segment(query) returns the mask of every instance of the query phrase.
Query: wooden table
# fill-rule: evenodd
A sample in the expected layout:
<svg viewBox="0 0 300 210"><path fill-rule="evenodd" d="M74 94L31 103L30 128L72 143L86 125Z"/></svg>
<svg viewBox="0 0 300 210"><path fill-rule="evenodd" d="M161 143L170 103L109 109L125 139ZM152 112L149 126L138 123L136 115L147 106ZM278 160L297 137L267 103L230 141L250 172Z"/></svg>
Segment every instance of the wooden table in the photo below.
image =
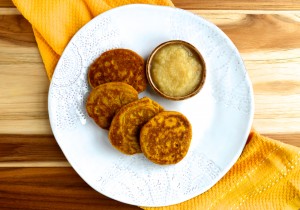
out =
<svg viewBox="0 0 300 210"><path fill-rule="evenodd" d="M127 205L110 199L98 193L88 186L75 172L70 166L57 144L50 129L47 107L47 101L49 84L39 52L30 25L20 14L9 0L0 0L0 209L121 209L139 209L138 207ZM292 0L279 1L273 0L227 0L223 1L219 0L173 0L176 6L190 11L206 18L221 28L232 40L240 51L253 84L255 97L255 113L253 126L262 134L292 145L300 146L300 2Z"/></svg>

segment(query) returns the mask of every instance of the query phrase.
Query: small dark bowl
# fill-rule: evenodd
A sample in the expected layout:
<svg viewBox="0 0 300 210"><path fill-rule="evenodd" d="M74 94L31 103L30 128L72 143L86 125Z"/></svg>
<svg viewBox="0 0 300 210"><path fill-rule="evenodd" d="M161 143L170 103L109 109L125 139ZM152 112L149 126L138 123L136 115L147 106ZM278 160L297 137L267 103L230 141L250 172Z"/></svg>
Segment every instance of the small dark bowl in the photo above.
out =
<svg viewBox="0 0 300 210"><path fill-rule="evenodd" d="M147 60L146 67L146 75L149 83L153 90L163 97L167 99L174 100L182 100L187 99L197 94L202 88L204 84L206 76L206 65L204 60L200 52L194 46L187 42L180 40L172 40L163 43L156 47L151 53ZM202 71L201 78L195 89L191 92L183 96L172 96L168 95L160 90L155 83L152 78L151 72L152 62L153 59L157 52L161 49L167 46L172 45L177 45L179 44L183 45L192 51L199 61L202 67Z"/></svg>

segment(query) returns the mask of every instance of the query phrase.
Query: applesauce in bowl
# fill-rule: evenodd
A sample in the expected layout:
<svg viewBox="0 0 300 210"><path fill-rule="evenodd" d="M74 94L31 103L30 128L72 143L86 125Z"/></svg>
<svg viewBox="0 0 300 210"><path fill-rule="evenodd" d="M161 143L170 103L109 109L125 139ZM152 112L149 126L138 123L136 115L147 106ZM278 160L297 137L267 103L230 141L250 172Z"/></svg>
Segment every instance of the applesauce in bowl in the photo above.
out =
<svg viewBox="0 0 300 210"><path fill-rule="evenodd" d="M165 42L155 48L148 58L146 66L146 73L150 86L159 94L167 99L176 100L183 100L191 97L197 94L201 89L204 83L206 75L206 68L204 60L201 54L194 46L187 42L179 40L174 40Z"/></svg>

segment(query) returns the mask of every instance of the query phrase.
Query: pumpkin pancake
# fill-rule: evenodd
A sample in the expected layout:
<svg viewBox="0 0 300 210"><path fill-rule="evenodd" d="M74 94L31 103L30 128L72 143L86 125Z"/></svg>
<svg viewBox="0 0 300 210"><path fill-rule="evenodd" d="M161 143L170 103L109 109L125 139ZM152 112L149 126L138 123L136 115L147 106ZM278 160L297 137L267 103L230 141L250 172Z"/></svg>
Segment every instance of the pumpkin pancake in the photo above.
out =
<svg viewBox="0 0 300 210"><path fill-rule="evenodd" d="M140 128L149 120L164 109L159 105L159 104L147 97L143 98L138 100L130 103L122 107L113 119L109 131L109 138L113 146L121 152L129 155L142 152L140 148L139 141L139 136Z"/></svg>
<svg viewBox="0 0 300 210"><path fill-rule="evenodd" d="M178 112L172 111L165 111L158 114L147 122L141 129L140 134L140 144L142 151L147 158L153 162L159 164L163 165L168 164L173 164L177 163L183 159L187 153L189 148L192 136L192 129L191 125L186 117L182 114Z"/></svg>
<svg viewBox="0 0 300 210"><path fill-rule="evenodd" d="M138 99L138 92L131 86L125 83L119 82L109 82L111 83L106 83L98 86L91 91L87 99L86 107L88 115L93 118L97 125L99 125L101 128L108 129L115 114L122 106Z"/></svg>
<svg viewBox="0 0 300 210"><path fill-rule="evenodd" d="M147 85L147 81L145 73L144 60L142 57L133 51L126 49L114 49L105 52L91 64L88 74L88 79L90 86L94 88L99 85L109 82L113 82L117 81L126 83L133 86L139 93L145 90Z"/></svg>

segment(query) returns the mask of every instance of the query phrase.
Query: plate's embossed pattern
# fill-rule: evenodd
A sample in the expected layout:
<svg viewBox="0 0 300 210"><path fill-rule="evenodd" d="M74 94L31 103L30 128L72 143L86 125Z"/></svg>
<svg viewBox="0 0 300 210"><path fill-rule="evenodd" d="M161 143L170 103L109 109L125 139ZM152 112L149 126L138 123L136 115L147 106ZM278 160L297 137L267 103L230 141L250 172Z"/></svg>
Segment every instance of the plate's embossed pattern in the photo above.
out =
<svg viewBox="0 0 300 210"><path fill-rule="evenodd" d="M113 197L117 197L123 200L133 200L133 202L141 202L145 205L151 205L155 203L158 205L164 205L165 203L169 203L173 200L177 200L181 197L196 193L198 189L203 187L212 182L219 175L220 170L216 164L210 160L203 154L195 152L190 152L184 160L175 165L167 166L156 165L150 162L141 154L128 157L122 157L109 168L107 168L104 174L96 178L100 191ZM138 170L131 165L140 165L141 168ZM131 181L124 182L124 179L133 180ZM142 196L136 196L137 192ZM140 169L145 172L141 174ZM118 187L118 191L114 190Z"/></svg>
<svg viewBox="0 0 300 210"><path fill-rule="evenodd" d="M94 21L94 24L87 25L86 31L81 30L72 40L65 50L55 69L55 73L52 79L52 90L48 96L57 102L57 106L54 112L54 125L53 129L75 129L80 124L85 125L88 117L85 106L88 93L90 89L87 79L87 73L89 66L99 55L107 50L120 47L120 41L117 29L113 25L110 17L106 17L99 21Z"/></svg>
<svg viewBox="0 0 300 210"><path fill-rule="evenodd" d="M221 30L214 25L200 17L183 10L173 8L145 5L130 5L111 10L95 18L82 28L72 39L66 48L57 65L49 90L49 114L51 126L54 134L65 155L79 175L96 190L107 196L126 203L143 206L160 206L169 205L184 201L202 193L210 188L227 172L239 155L246 141L245 133L249 132L253 115L251 84L241 58L236 48ZM203 55L207 66L207 77L204 87L205 94L201 93L193 98L191 103L187 103L189 107L183 107L179 102L171 108L183 110L192 110L190 117L193 121L193 137L191 147L186 157L176 165L164 166L156 165L149 161L141 154L128 156L115 151L108 142L106 131L93 125L86 112L85 105L90 88L87 79L87 72L90 65L101 53L110 49L119 48L133 48L145 58L158 43L173 39L180 39L191 43L196 46ZM200 112L208 116L198 115L199 107L210 112ZM101 147L109 150L100 152ZM234 116L232 122L229 117ZM150 94L146 90L145 95ZM201 135L196 134L201 131ZM201 127L197 125L206 125Z"/></svg>
<svg viewBox="0 0 300 210"><path fill-rule="evenodd" d="M174 13L169 17L170 27L169 29L172 39L177 39L186 41L191 43L198 48L207 64L207 79L211 84L212 90L212 94L216 101L235 108L246 114L250 114L251 108L250 93L248 84L245 80L247 79L247 73L241 59L237 50L233 44L229 42L227 38L219 28L198 16L193 14L187 15L185 11L178 9L178 13ZM233 75L240 78L233 80L231 79ZM227 46L231 44L231 48Z"/></svg>

